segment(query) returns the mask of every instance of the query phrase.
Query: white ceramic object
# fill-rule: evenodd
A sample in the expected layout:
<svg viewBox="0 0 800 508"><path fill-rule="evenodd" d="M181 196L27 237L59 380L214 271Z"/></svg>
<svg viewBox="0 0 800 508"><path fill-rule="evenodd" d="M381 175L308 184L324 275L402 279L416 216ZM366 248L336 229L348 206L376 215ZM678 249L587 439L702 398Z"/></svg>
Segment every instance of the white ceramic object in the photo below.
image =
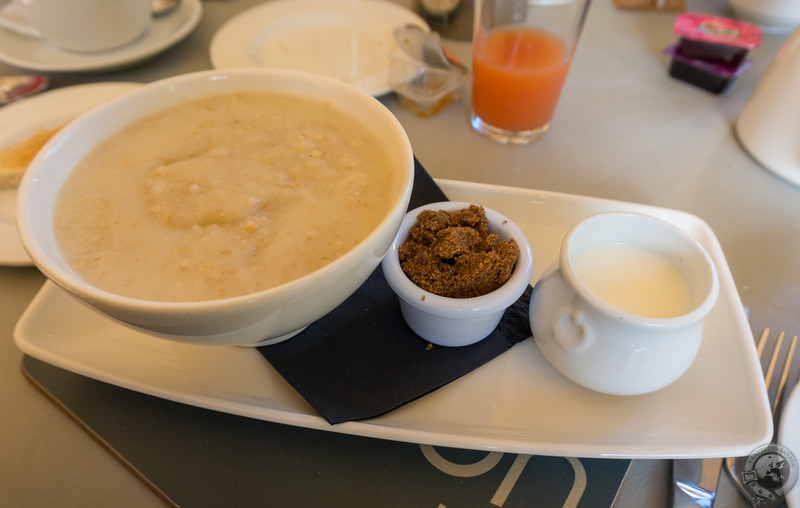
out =
<svg viewBox="0 0 800 508"><path fill-rule="evenodd" d="M559 256L559 267L541 279L535 286L531 301L530 318L534 337L544 356L562 374L586 388L613 395L638 395L661 389L673 382L686 372L696 357L703 335L703 320L715 303L719 290L717 271L708 253L686 233L662 220L642 214L610 212L591 216L577 223L564 237ZM596 295L576 271L576 261L580 255L595 246L609 244L633 246L655 253L675 262L688 286L690 311L674 317L646 317L621 310Z"/></svg>
<svg viewBox="0 0 800 508"><path fill-rule="evenodd" d="M212 39L209 49L210 58L214 68L263 67L292 69L322 74L348 83L372 95L379 96L390 92L389 79L390 55L400 52L393 36L393 28L411 24L428 31L427 23L410 9L396 3L382 0L280 0L262 3L238 14L219 29Z"/></svg>
<svg viewBox="0 0 800 508"><path fill-rule="evenodd" d="M682 211L639 204L530 189L439 179L438 184L450 200L483 204L512 219L533 241L531 246L536 260L532 281L536 281L545 268L557 260L560 243L570 227L588 215L604 211L633 211L656 216L686 231L710 252L720 275L720 297L706 320L702 344L696 360L685 374L666 389L636 397L610 396L583 388L558 373L549 365L532 339L523 341L492 361L437 390L377 418L330 425L253 348L204 346L159 340L121 325L79 304L56 285L47 281L19 320L14 332L15 344L28 355L85 376L166 399L236 415L331 432L450 447L551 456L623 458L685 458L745 456L772 436L771 410L763 384L764 377L747 317L720 243L706 222Z"/></svg>
<svg viewBox="0 0 800 508"><path fill-rule="evenodd" d="M740 142L753 158L765 167L794 184L800 185L800 152L797 147L800 135L800 93L800 29L798 27L785 42L772 61L735 122L735 130Z"/></svg>
<svg viewBox="0 0 800 508"><path fill-rule="evenodd" d="M21 18L10 17L4 12L0 12L0 25L30 37L40 37L50 43L69 51L90 52L109 50L131 42L147 30L152 21L150 0L115 0L111 2L102 0L12 0L14 6L19 11Z"/></svg>
<svg viewBox="0 0 800 508"><path fill-rule="evenodd" d="M185 38L195 29L202 17L203 7L200 0L181 0L176 10L154 19L150 26L140 37L120 47L98 52L77 52L65 50L38 37L33 37L0 27L0 60L12 66L44 72L91 72L116 70L140 63L166 50ZM10 3L0 8L0 13L7 14L8 7L16 7Z"/></svg>
<svg viewBox="0 0 800 508"><path fill-rule="evenodd" d="M299 72L262 69L236 69L225 71L205 71L170 78L143 86L95 108L73 121L43 147L28 169L18 192L17 222L23 244L36 265L45 275L82 301L121 322L156 335L173 340L208 345L251 345L272 343L289 338L330 311L352 294L378 265L396 233L407 208L413 181L414 162L409 140L396 118L376 99L350 86L329 78ZM62 183L83 155L116 131L145 116L173 105L208 96L242 90L276 91L305 95L330 102L358 117L378 138L393 162L395 174L385 217L367 237L347 253L320 269L294 281L250 295L203 302L155 302L119 296L92 286L76 275L61 256L53 230L53 209Z"/></svg>
<svg viewBox="0 0 800 508"><path fill-rule="evenodd" d="M727 0L737 17L759 25L764 31L777 33L791 31L800 24L800 3L796 0Z"/></svg>
<svg viewBox="0 0 800 508"><path fill-rule="evenodd" d="M510 279L500 288L486 295L472 298L448 298L431 293L414 284L404 273L399 262L398 249L406 240L420 213L424 210L441 210L452 211L467 208L471 203L449 201L433 203L419 207L407 213L394 240L382 262L383 272L389 285L398 295L402 314L406 322L417 335L437 345L451 347L466 346L484 339L496 328L506 309L520 297L530 283L533 264L533 257L529 242L520 228L509 219L495 211L484 207L489 224L490 232L497 234L501 240L514 239L520 248L520 255Z"/></svg>

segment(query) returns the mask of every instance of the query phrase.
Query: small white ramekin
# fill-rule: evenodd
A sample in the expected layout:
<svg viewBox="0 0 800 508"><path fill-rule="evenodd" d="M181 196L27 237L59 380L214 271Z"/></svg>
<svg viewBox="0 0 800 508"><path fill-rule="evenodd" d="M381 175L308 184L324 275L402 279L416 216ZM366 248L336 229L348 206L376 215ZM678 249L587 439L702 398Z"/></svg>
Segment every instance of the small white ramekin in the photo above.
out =
<svg viewBox="0 0 800 508"><path fill-rule="evenodd" d="M398 249L406 240L421 211L426 210L440 210L453 211L469 207L471 203L457 202L436 202L416 208L405 215L397 234L382 262L383 272L389 285L398 294L402 314L406 322L417 335L436 345L454 347L470 345L487 337L498 325L505 310L523 294L530 282L533 264L533 257L529 242L522 230L506 217L495 211L484 207L489 223L489 231L496 234L503 240L514 239L520 247L520 255L509 280L500 288L486 295L470 298L453 298L436 295L419 287L407 277L400 266Z"/></svg>

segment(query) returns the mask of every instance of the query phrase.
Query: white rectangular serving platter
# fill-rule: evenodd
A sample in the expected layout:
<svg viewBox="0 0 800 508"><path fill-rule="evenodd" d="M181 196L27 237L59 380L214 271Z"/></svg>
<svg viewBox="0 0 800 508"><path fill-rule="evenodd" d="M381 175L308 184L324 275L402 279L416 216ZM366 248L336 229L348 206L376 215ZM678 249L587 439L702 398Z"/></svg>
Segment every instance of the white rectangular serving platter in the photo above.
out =
<svg viewBox="0 0 800 508"><path fill-rule="evenodd" d="M703 342L696 361L677 382L653 394L625 397L599 394L576 385L559 374L543 358L532 339L525 340L491 362L432 393L380 417L330 426L254 349L238 347L196 346L159 339L123 327L82 305L48 281L19 320L15 330L15 343L25 354L84 376L166 399L228 413L302 427L407 442L471 449L572 457L659 458L718 457L746 455L771 438L772 423L760 367L748 323L720 244L707 224L695 216L670 209L549 192L445 180L437 181L451 200L477 203L501 212L519 224L530 240L534 253L533 283L556 258L565 231L582 218L593 213L615 210L635 211L660 217L687 231L707 249L719 270L721 291L718 301L707 319Z"/></svg>

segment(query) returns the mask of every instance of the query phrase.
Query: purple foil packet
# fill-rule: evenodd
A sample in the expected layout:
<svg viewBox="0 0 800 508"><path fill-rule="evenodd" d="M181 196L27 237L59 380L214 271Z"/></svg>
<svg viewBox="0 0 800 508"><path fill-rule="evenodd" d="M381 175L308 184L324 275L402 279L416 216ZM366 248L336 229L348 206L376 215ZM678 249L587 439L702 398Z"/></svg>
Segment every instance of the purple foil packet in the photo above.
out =
<svg viewBox="0 0 800 508"><path fill-rule="evenodd" d="M682 80L711 92L719 94L726 90L735 78L742 74L752 63L747 59L734 66L688 57L678 51L679 43L674 43L664 49L664 53L670 56L672 60L669 71L670 76Z"/></svg>

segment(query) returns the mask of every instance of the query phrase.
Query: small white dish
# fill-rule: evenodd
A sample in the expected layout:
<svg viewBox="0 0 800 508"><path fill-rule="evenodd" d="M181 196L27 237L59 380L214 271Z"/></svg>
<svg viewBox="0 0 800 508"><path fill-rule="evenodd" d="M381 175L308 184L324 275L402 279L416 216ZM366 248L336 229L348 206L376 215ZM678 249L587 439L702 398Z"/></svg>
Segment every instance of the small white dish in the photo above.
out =
<svg viewBox="0 0 800 508"><path fill-rule="evenodd" d="M510 279L500 288L486 295L470 298L449 298L434 294L419 287L405 275L399 261L398 250L406 241L421 212L425 210L440 210L453 211L468 208L471 203L451 202L434 203L418 207L406 214L398 232L382 262L383 272L389 285L398 295L402 314L407 323L416 334L434 344L449 347L458 347L473 344L487 337L498 325L506 309L518 299L529 285L533 264L533 255L528 241L522 230L508 218L493 210L484 207L486 216L489 221L489 231L499 236L502 241L513 238L519 246L520 254Z"/></svg>
<svg viewBox="0 0 800 508"><path fill-rule="evenodd" d="M0 109L0 147L6 147L23 140L34 134L39 128L51 128L71 120L95 105L141 86L141 84L126 82L102 82L55 89L12 103ZM20 241L16 225L16 189L1 189L0 194L0 265L11 266L29 266L33 264Z"/></svg>
<svg viewBox="0 0 800 508"><path fill-rule="evenodd" d="M379 96L390 92L389 81L390 55L398 50L392 31L396 27L412 23L428 31L428 26L424 20L410 10L399 5L379 0L279 0L262 4L245 11L234 17L218 30L210 43L210 56L213 67L219 69L242 67L275 67L317 73L349 83L369 94Z"/></svg>
<svg viewBox="0 0 800 508"><path fill-rule="evenodd" d="M40 39L21 34L6 28L0 27L0 61L17 67L45 72L94 72L114 70L130 66L145 60L167 49L187 37L200 21L203 9L200 0L182 0L180 6L172 13L154 19L147 31L132 42L120 47L106 51L86 53L73 52L61 49Z"/></svg>
<svg viewBox="0 0 800 508"><path fill-rule="evenodd" d="M786 400L781 419L778 439L778 443L785 447L794 454L797 459L800 459L800 384L792 392ZM785 499L789 508L800 508L800 481L785 494Z"/></svg>

